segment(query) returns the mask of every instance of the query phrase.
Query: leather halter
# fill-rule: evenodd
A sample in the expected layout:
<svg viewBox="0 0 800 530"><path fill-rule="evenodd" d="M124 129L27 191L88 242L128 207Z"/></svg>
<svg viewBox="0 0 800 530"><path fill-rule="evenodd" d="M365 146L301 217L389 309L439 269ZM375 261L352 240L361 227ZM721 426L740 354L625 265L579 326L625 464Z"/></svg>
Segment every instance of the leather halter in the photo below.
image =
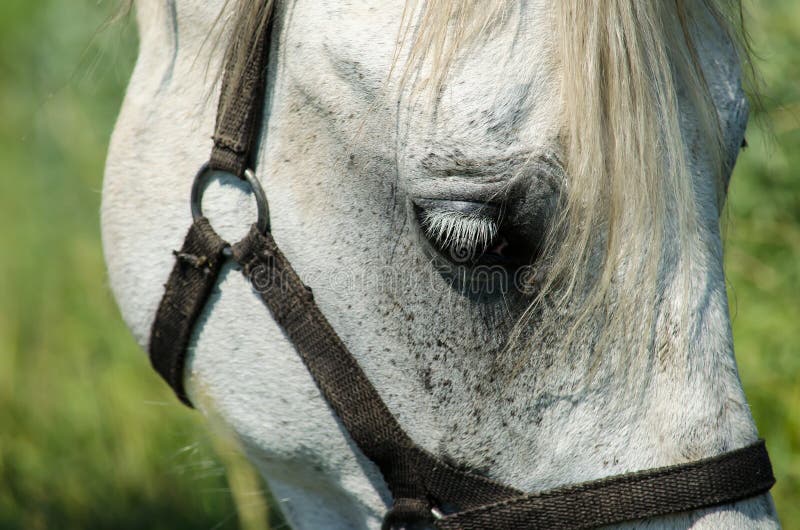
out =
<svg viewBox="0 0 800 530"><path fill-rule="evenodd" d="M356 361L316 305L310 288L301 281L270 235L266 198L251 170L254 145L260 131L272 21L251 38L244 64L238 64L233 53L227 58L218 108L214 144L209 163L197 174L192 196L193 221L171 272L150 334L150 361L184 403L192 407L183 385L183 369L191 332L227 258L235 260L299 354L321 392L363 454L377 465L395 501L384 521L384 529L421 521L443 530L568 529L589 528L727 504L767 492L775 482L764 440L708 459L620 475L529 495L474 473L459 470L418 446L403 430ZM231 246L217 235L200 210L201 188L211 169L230 173L248 180L259 204L259 221L243 240Z"/></svg>

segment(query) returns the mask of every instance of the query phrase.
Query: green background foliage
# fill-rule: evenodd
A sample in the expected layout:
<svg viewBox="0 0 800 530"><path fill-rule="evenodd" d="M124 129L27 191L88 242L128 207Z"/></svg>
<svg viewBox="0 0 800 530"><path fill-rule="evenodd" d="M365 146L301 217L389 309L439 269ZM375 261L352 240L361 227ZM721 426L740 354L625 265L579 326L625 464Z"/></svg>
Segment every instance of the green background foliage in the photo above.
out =
<svg viewBox="0 0 800 530"><path fill-rule="evenodd" d="M179 405L157 378L123 324L108 289L100 245L98 212L105 149L135 56L136 38L132 21L96 33L114 7L109 0L1 0L0 5L0 295L0 529L258 528L271 518L258 481L228 437ZM762 0L751 4L748 18L764 83L763 109L756 111L748 133L749 148L741 155L732 183L727 211L726 260L737 354L745 389L762 436L767 439L778 481L773 494L786 529L800 529L800 303L800 180L794 168L800 167L800 4L795 0Z"/></svg>

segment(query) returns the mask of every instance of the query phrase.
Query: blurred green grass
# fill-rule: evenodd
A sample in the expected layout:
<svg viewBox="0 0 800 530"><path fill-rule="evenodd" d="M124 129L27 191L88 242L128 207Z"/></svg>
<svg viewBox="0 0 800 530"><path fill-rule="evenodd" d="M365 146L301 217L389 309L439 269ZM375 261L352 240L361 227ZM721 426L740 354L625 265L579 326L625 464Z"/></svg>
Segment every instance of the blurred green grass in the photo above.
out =
<svg viewBox="0 0 800 530"><path fill-rule="evenodd" d="M727 214L726 262L735 344L740 373L751 408L762 437L767 440L777 480L773 493L784 528L800 529L800 178L800 16L800 2L793 0L763 0L749 3L749 25L763 82L763 108L754 112L747 135L750 147L741 154L731 184Z"/></svg>
<svg viewBox="0 0 800 530"><path fill-rule="evenodd" d="M252 515L266 511L257 495L239 503L257 507L240 517L232 498L260 489L223 437L212 436L204 420L180 407L151 370L121 321L107 286L99 239L98 216L102 170L107 142L135 56L135 30L130 22L92 37L113 8L113 2L92 0L3 0L0 4L0 206L0 529L201 528L216 529L253 527ZM753 122L748 133L749 148L741 155L730 189L726 251L737 355L747 395L762 436L768 440L778 481L773 493L786 529L800 529L800 306L800 179L793 168L800 167L800 4L794 0L763 0L751 5L750 26L765 84L764 108L754 116L771 125L773 133Z"/></svg>
<svg viewBox="0 0 800 530"><path fill-rule="evenodd" d="M116 4L91 0L3 0L0 4L0 212L0 528L41 529L169 529L184 528L231 529L245 526L232 499L236 476L226 476L224 462L237 460L233 448L210 435L203 419L181 407L152 374L147 361L123 324L108 289L99 238L100 186L107 143L135 57L136 37L132 21L95 35Z"/></svg>

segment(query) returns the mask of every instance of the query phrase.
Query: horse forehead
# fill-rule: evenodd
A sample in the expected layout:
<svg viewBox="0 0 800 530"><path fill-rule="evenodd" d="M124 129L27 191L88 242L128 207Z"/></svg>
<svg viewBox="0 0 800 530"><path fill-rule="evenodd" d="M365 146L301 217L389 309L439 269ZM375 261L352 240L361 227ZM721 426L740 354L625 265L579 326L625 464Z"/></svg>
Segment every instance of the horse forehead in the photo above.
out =
<svg viewBox="0 0 800 530"><path fill-rule="evenodd" d="M508 143L509 129L520 129L523 122L534 119L540 132L555 115L557 79L553 58L552 20L546 11L546 0L534 0L513 5L499 29L480 35L464 52L457 55L446 77L447 83L435 111L435 120L427 98L414 92L414 82L406 83L400 96L407 101L397 108L406 115L399 117L414 133L412 137L429 139L430 134L465 135L471 141L481 142L497 137L503 145ZM392 94L390 88L406 67L406 57L417 27L402 28L405 2L388 3L377 0L342 2L331 0L298 0L285 7L281 14L284 52L281 57L291 78L313 95L315 100L332 109L341 110L340 106L371 104L381 97ZM332 92L336 94L335 100L328 101ZM414 72L418 65L410 64L409 68Z"/></svg>
<svg viewBox="0 0 800 530"><path fill-rule="evenodd" d="M485 29L478 32L468 40L449 66L453 73L460 73L474 82L492 78L496 89L513 84L520 75L529 78L541 65L551 59L550 47L553 33L552 19L541 6L542 0L509 4L508 13ZM448 33L448 39L455 38L454 22L423 22L421 13L403 13L408 9L418 9L423 3L408 2L405 8L402 2L389 8L382 4L380 8L364 7L353 8L360 16L341 9L335 11L341 19L327 25L324 36L327 48L341 57L355 57L363 60L365 67L375 67L385 76L389 65L398 75L405 68L407 57L423 24L425 33ZM427 55L431 60L423 69L435 62L436 50L415 50L417 54ZM412 69L420 65L411 64ZM477 14L476 21L482 21Z"/></svg>

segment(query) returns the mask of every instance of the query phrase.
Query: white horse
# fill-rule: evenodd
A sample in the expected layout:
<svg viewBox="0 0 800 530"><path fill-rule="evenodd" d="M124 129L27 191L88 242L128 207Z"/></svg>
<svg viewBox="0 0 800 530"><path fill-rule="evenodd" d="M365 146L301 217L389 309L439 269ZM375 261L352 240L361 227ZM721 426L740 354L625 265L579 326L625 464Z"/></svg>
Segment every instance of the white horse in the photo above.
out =
<svg viewBox="0 0 800 530"><path fill-rule="evenodd" d="M375 0L277 0L265 113L256 171L271 203L272 234L410 438L435 455L519 489L533 491L712 456L752 443L758 435L736 371L726 297L719 218L728 178L743 138L748 113L734 28L716 2L638 2L626 0L438 0L394 2ZM136 0L140 40L139 56L111 143L103 192L102 228L111 285L127 324L145 348L164 283L191 219L188 203L191 178L209 155L219 72L227 41L253 29L257 0ZM294 350L245 279L228 265L195 331L185 377L191 398L203 411L219 413L240 438L294 529L378 528L391 500L377 468L355 448ZM769 494L725 506L623 525L627 528L779 528ZM457 263L463 250L514 268L530 262L520 285L494 293L465 293L440 266ZM203 205L212 224L229 241L240 239L255 216L250 197L235 183L211 184Z"/></svg>

